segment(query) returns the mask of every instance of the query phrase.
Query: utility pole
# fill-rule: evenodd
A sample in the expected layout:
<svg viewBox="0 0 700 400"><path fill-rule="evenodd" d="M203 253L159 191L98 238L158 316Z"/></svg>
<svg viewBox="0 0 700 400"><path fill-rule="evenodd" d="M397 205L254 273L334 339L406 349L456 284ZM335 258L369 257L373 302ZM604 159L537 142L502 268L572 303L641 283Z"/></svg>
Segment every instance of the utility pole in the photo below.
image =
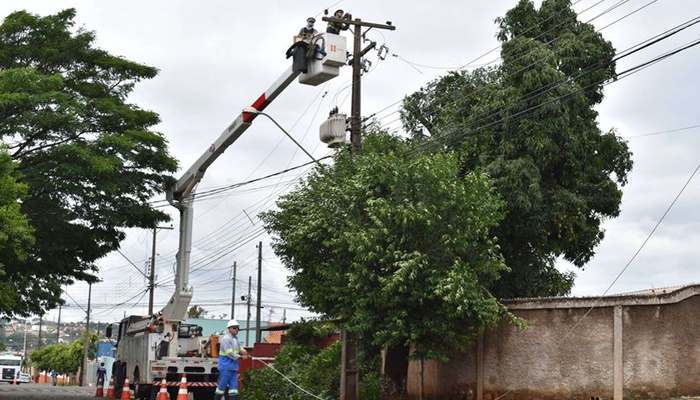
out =
<svg viewBox="0 0 700 400"><path fill-rule="evenodd" d="M149 279L149 304L148 315L153 315L154 292L155 284L155 269L156 247L156 235L158 229L165 229L172 230L174 227L159 227L157 226L153 228L152 249L151 261Z"/></svg>
<svg viewBox="0 0 700 400"><path fill-rule="evenodd" d="M80 377L80 382L79 386L87 386L87 361L89 345L89 330L90 318L91 296L91 291L92 283L89 283L89 288L87 310L86 326L84 336L84 347L82 365Z"/></svg>
<svg viewBox="0 0 700 400"><path fill-rule="evenodd" d="M236 271L237 267L235 261L233 265L232 278L232 295L231 314L231 319L235 319L235 303L236 295L235 297L236 285Z"/></svg>
<svg viewBox="0 0 700 400"><path fill-rule="evenodd" d="M397 29L388 20L386 24L380 24L364 22L359 19L349 20L332 17L322 17L323 21L354 25L354 41L352 59L352 99L350 125L352 150L358 154L361 149L361 127L362 123L361 110L361 89L362 57L377 45L372 41L366 48L362 49L362 27L393 30ZM341 369L340 400L359 400L359 371L355 363L355 358L357 354L357 338L355 333L343 328L341 332L342 349L341 354Z"/></svg>
<svg viewBox="0 0 700 400"><path fill-rule="evenodd" d="M43 313L40 317L39 325L38 340L37 349L41 348L42 344L42 333L43 317Z"/></svg>
<svg viewBox="0 0 700 400"><path fill-rule="evenodd" d="M262 306L261 302L262 288L262 243L260 240L258 247L259 252L258 257L258 271L257 294L257 298L256 321L256 330L255 343L261 343L261 331L262 327L261 322L261 310Z"/></svg>
<svg viewBox="0 0 700 400"><path fill-rule="evenodd" d="M365 54L376 46L376 42L372 42L364 49L362 49L362 39L363 35L362 30L363 27L393 30L397 29L389 22L382 24L364 22L360 19L349 20L340 18L330 17L322 17L323 21L333 22L350 25L354 25L354 40L352 58L352 95L350 124L351 138L351 144L355 152L361 151L361 127L362 123L361 110L361 88L362 58Z"/></svg>
<svg viewBox="0 0 700 400"><path fill-rule="evenodd" d="M23 350L23 361L26 361L27 359L27 324L25 323L24 327L24 331Z"/></svg>
<svg viewBox="0 0 700 400"><path fill-rule="evenodd" d="M251 296L252 278L250 275L249 278L248 293L246 298L247 304L247 312L246 333L246 347L250 346L249 345L250 331L250 322L251 314L250 310L251 304Z"/></svg>
<svg viewBox="0 0 700 400"><path fill-rule="evenodd" d="M56 344L59 344L60 338L60 329L61 311L62 305L59 303L58 317L57 322L57 337Z"/></svg>

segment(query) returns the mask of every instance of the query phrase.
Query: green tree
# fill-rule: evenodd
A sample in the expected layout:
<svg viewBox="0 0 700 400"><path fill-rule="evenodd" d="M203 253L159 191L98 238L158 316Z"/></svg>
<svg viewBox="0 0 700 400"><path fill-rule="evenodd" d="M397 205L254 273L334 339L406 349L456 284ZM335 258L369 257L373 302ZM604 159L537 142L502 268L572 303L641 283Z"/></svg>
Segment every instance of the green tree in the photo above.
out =
<svg viewBox="0 0 700 400"><path fill-rule="evenodd" d="M319 348L318 344L326 341L337 329L333 324L320 321L302 321L292 325L286 335L286 342L275 358L274 366L275 370L268 368L247 371L243 374L242 397L252 400L287 399L309 399L308 395L298 387L321 398L339 398L340 378L341 374L340 367L341 345L337 341L326 348ZM290 380L285 379L283 375Z"/></svg>
<svg viewBox="0 0 700 400"><path fill-rule="evenodd" d="M459 158L453 153L412 153L409 145L402 140L383 134L371 134L366 137L362 153L353 157L347 149L337 152L333 167L318 168L305 182L277 202L278 209L261 215L267 230L275 236L273 247L285 266L294 273L289 282L296 291L301 304L330 317L342 317L350 329L363 335L375 346L403 346L414 342L417 347L416 356L423 358L442 358L444 345L464 345L480 328L493 326L505 312L502 306L486 289L505 269L498 247L488 232L500 221L502 203L495 194L486 175L476 172L461 176Z"/></svg>
<svg viewBox="0 0 700 400"><path fill-rule="evenodd" d="M242 397L252 400L262 400L283 399L297 400L308 399L309 395L302 391L299 387L321 398L339 398L340 378L340 363L341 349L340 342L336 342L324 350L311 345L293 344L286 344L275 357L274 370L267 368L256 370L247 370L243 376ZM286 376L290 380L286 379L279 374Z"/></svg>
<svg viewBox="0 0 700 400"><path fill-rule="evenodd" d="M54 370L63 373L76 373L81 366L84 353L84 341L85 335L83 334L81 338L74 341L69 344L58 344L46 346L36 350L31 353L30 358L33 366L39 370L48 371ZM94 359L97 349L98 336L94 333L90 333L90 342L88 348L88 359Z"/></svg>
<svg viewBox="0 0 700 400"><path fill-rule="evenodd" d="M168 215L152 207L147 200L174 181L171 175L177 168L177 162L168 154L165 136L150 129L160 121L158 115L128 102L128 96L138 81L155 77L158 71L154 68L115 56L94 46L95 33L74 26L75 9L68 9L43 18L23 11L8 15L0 26L0 136L19 172L18 181L27 188L28 194L18 205L35 233L35 243L28 254L10 254L4 261L5 275L0 282L0 291L6 301L0 302L0 314L41 314L43 310L54 308L60 301L61 287L79 281L96 282L96 261L117 248L125 236L125 228L149 228L169 219Z"/></svg>
<svg viewBox="0 0 700 400"><path fill-rule="evenodd" d="M4 279L5 271L4 267L6 260L14 259L25 260L30 249L34 242L33 231L26 216L20 210L21 203L26 197L27 189L26 185L19 183L17 179L16 166L7 152L7 148L0 143L0 279ZM0 304L11 304L14 299L13 295L4 291L0 291Z"/></svg>
<svg viewBox="0 0 700 400"><path fill-rule="evenodd" d="M188 316L191 318L204 318L208 313L208 311L207 311L200 306L196 305L194 305L189 308L188 312Z"/></svg>
<svg viewBox="0 0 700 400"><path fill-rule="evenodd" d="M615 77L614 48L591 25L578 21L569 0L544 0L538 11L530 0L521 0L506 16L497 20L500 29L497 36L502 43L502 64L497 67L455 72L437 80L406 98L402 115L406 128L423 149L445 147L460 152L463 171L486 171L493 179L499 193L506 202L506 217L492 231L497 238L510 271L490 286L491 293L499 297L564 295L570 292L576 274L559 272L554 266L560 256L581 268L593 257L595 248L603 238L602 221L619 214L623 186L632 167L631 154L626 144L614 131L602 133L597 124L594 106L602 101L604 84Z"/></svg>

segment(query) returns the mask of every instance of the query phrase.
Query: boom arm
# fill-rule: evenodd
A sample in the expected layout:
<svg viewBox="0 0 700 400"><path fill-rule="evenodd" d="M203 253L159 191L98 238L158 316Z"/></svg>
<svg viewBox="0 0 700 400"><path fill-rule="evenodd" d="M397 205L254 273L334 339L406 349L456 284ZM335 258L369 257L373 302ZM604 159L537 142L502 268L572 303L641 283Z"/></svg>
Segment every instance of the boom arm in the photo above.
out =
<svg viewBox="0 0 700 400"><path fill-rule="evenodd" d="M180 210L179 250L176 259L175 291L172 297L162 311L163 316L173 322L182 321L186 316L193 290L189 285L189 270L192 239L194 189L203 177L208 167L234 142L245 132L257 115L252 113L241 113L221 134L218 138L205 152L184 174L166 194L169 203ZM290 68L282 74L251 106L260 112L275 99L300 73Z"/></svg>

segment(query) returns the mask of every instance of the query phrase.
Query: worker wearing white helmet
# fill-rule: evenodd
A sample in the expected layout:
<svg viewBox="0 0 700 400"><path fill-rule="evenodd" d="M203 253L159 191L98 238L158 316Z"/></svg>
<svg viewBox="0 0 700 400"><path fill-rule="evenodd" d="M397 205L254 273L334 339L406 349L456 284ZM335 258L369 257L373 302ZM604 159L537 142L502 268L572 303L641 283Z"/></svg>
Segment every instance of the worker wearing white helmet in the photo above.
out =
<svg viewBox="0 0 700 400"><path fill-rule="evenodd" d="M247 351L240 343L237 337L240 328L239 323L235 320L230 320L227 324L228 333L224 335L220 342L219 359L219 382L215 394L215 400L219 400L223 398L227 385L228 387L228 398L231 400L236 400L238 395L238 382L239 358L247 359Z"/></svg>

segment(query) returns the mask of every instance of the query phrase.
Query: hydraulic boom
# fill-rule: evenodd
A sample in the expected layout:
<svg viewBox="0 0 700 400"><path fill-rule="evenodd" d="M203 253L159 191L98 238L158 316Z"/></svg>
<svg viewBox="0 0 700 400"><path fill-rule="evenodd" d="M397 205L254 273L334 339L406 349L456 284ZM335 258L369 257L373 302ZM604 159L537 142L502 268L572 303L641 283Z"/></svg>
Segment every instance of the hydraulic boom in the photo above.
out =
<svg viewBox="0 0 700 400"><path fill-rule="evenodd" d="M192 295L192 290L188 282L192 236L193 212L192 202L194 190L203 177L208 167L233 143L246 131L257 115L253 113L242 113L220 134L217 139L182 176L166 195L169 203L179 209L180 215L179 245L176 259L175 292L162 311L162 315L171 321L181 321L185 318ZM273 85L252 103L251 107L260 112L277 97L300 73L290 67Z"/></svg>

